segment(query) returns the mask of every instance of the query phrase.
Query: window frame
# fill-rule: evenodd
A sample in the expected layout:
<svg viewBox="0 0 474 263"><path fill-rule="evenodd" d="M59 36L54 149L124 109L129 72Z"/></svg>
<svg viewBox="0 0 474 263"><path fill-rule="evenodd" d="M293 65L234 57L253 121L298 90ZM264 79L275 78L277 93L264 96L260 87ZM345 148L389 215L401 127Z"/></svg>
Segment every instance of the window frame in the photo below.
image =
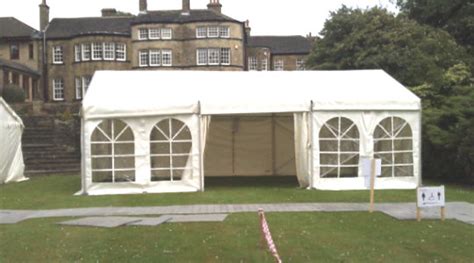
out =
<svg viewBox="0 0 474 263"><path fill-rule="evenodd" d="M157 40L161 39L161 29L159 28L149 28L148 31L148 39L153 40Z"/></svg>
<svg viewBox="0 0 474 263"><path fill-rule="evenodd" d="M171 40L173 37L173 32L172 28L168 28L164 27L166 28L161 28L160 33L162 41L163 40Z"/></svg>
<svg viewBox="0 0 474 263"><path fill-rule="evenodd" d="M137 32L138 32L138 39L141 40L148 40L149 38L149 32L147 28L139 28Z"/></svg>
<svg viewBox="0 0 474 263"><path fill-rule="evenodd" d="M207 38L207 36L208 32L207 27L203 26L199 27L197 27L196 30L196 38Z"/></svg>
<svg viewBox="0 0 474 263"><path fill-rule="evenodd" d="M276 71L284 71L284 60L282 59L277 59L276 61L275 59L273 70Z"/></svg>
<svg viewBox="0 0 474 263"><path fill-rule="evenodd" d="M83 82L81 77L75 77L75 96L76 100L81 100L83 97Z"/></svg>
<svg viewBox="0 0 474 263"><path fill-rule="evenodd" d="M208 35L207 33L208 38L219 38L220 30L219 31L219 26L208 26ZM215 32L214 31L215 28ZM213 34L215 33L215 35Z"/></svg>
<svg viewBox="0 0 474 263"><path fill-rule="evenodd" d="M65 92L64 85L64 80L60 78L56 79L54 79L52 80L53 90L53 100L56 101L64 101L65 99L65 95L64 90Z"/></svg>
<svg viewBox="0 0 474 263"><path fill-rule="evenodd" d="M171 49L162 49L161 52L161 65L164 67L171 67L173 63L173 54ZM169 54L169 63L165 63L165 56L168 56ZM167 60L166 62L168 62Z"/></svg>
<svg viewBox="0 0 474 263"><path fill-rule="evenodd" d="M94 61L98 61L103 60L104 53L103 50L103 43L95 42L96 43L92 43L91 46L92 60ZM99 54L100 51L100 56L101 57L95 56Z"/></svg>
<svg viewBox="0 0 474 263"><path fill-rule="evenodd" d="M231 49L229 48L220 48L219 61L220 65L230 65L231 63ZM224 62L224 59L229 60L226 62Z"/></svg>
<svg viewBox="0 0 474 263"><path fill-rule="evenodd" d="M75 45L74 46L74 61L76 62L80 62L81 60L82 53L81 46L82 45L77 44Z"/></svg>
<svg viewBox="0 0 474 263"><path fill-rule="evenodd" d="M206 65L207 65L208 61L208 49L206 48L198 48L196 51L196 61L197 65L201 66ZM201 58L202 58L206 61L204 62L202 62Z"/></svg>
<svg viewBox="0 0 474 263"><path fill-rule="evenodd" d="M258 62L257 57L251 56L252 57L248 57L248 67L249 71L258 71Z"/></svg>
<svg viewBox="0 0 474 263"><path fill-rule="evenodd" d="M87 43L88 44L81 44L81 60L84 61L90 61L91 59L92 54L91 51L91 44ZM86 55L87 53L87 57Z"/></svg>
<svg viewBox="0 0 474 263"><path fill-rule="evenodd" d="M220 26L219 29L219 37L222 38L230 38L230 27L228 26ZM222 33L225 32L225 34Z"/></svg>
<svg viewBox="0 0 474 263"><path fill-rule="evenodd" d="M9 47L10 55L10 60L19 60L20 58L20 44L18 43L11 43Z"/></svg>
<svg viewBox="0 0 474 263"><path fill-rule="evenodd" d="M117 61L126 61L126 55L127 47L125 43L116 43L115 48L115 57ZM123 58L120 58L118 54L123 54ZM123 49L122 51L120 47L123 47Z"/></svg>
<svg viewBox="0 0 474 263"><path fill-rule="evenodd" d="M149 65L149 54L148 50L139 50L138 55L139 68L140 67L148 67ZM144 63L143 59L145 55L146 56L146 60Z"/></svg>
<svg viewBox="0 0 474 263"><path fill-rule="evenodd" d="M104 42L103 45L103 53L102 51L103 56L103 60L107 61L111 61L115 60L115 43L113 42ZM107 56L110 55L112 56Z"/></svg>
<svg viewBox="0 0 474 263"><path fill-rule="evenodd" d="M53 46L52 51L52 58L53 64L64 64L64 56L63 47L61 46Z"/></svg>
<svg viewBox="0 0 474 263"><path fill-rule="evenodd" d="M161 66L162 61L161 54L161 50L159 49L151 49L149 50L148 61L150 67L157 67ZM158 63L152 63L153 59L152 56L157 56L157 59Z"/></svg>
<svg viewBox="0 0 474 263"><path fill-rule="evenodd" d="M216 65L220 65L220 48L209 48L208 51L208 65L214 66ZM214 57L212 56L216 54L217 54L217 57ZM214 62L215 61L217 62Z"/></svg>

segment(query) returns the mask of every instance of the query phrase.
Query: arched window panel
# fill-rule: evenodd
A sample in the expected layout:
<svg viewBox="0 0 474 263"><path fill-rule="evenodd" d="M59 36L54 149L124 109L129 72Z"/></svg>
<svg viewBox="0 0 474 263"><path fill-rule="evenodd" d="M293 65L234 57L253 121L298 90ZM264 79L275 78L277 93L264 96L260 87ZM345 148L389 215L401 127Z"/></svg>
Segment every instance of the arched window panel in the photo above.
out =
<svg viewBox="0 0 474 263"><path fill-rule="evenodd" d="M181 180L185 172L190 169L187 165L190 157L192 145L192 138L190 129L186 124L178 120L172 118L168 118L159 122L154 126L150 135L151 181L177 181Z"/></svg>
<svg viewBox="0 0 474 263"><path fill-rule="evenodd" d="M374 132L374 152L375 158L379 158L382 159L382 177L399 177L414 176L413 171L414 171L413 164L413 138L412 131L408 123L404 119L397 117L388 117L380 122L377 126Z"/></svg>
<svg viewBox="0 0 474 263"><path fill-rule="evenodd" d="M359 153L359 132L356 125L349 118L337 117L326 122L321 129L319 135L320 157L320 176L323 178L331 178L354 177L358 177Z"/></svg>
<svg viewBox="0 0 474 263"><path fill-rule="evenodd" d="M100 123L93 132L91 136L92 182L106 182L110 183L125 182L131 182L135 181L135 149L133 132L129 126L120 120L107 120Z"/></svg>

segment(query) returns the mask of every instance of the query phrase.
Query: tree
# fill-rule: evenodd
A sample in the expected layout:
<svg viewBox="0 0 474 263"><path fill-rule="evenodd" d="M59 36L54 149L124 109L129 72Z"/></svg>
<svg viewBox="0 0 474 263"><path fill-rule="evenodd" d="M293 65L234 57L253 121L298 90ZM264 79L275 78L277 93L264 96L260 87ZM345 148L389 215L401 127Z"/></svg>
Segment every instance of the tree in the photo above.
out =
<svg viewBox="0 0 474 263"><path fill-rule="evenodd" d="M316 42L307 62L308 67L314 69L383 69L422 98L423 108L423 164L425 176L451 178L456 177L474 181L474 91L467 53L450 34L443 30L420 24L404 15L395 16L384 9L374 8L366 10L351 9L344 6L332 14L321 33L322 38Z"/></svg>
<svg viewBox="0 0 474 263"><path fill-rule="evenodd" d="M420 23L443 29L450 33L460 44L471 48L474 43L474 2L470 0L396 0L397 4L403 13L407 14L408 17L415 20Z"/></svg>
<svg viewBox="0 0 474 263"><path fill-rule="evenodd" d="M428 79L439 82L444 71L465 58L465 50L457 44L455 40L445 31L421 25L414 21L402 16L396 17L385 9L373 8L368 10L352 9L344 6L337 11L332 13L330 19L326 21L324 28L321 33L322 38L315 43L313 51L308 60L307 64L314 69L383 69L407 86L417 86L423 84Z"/></svg>

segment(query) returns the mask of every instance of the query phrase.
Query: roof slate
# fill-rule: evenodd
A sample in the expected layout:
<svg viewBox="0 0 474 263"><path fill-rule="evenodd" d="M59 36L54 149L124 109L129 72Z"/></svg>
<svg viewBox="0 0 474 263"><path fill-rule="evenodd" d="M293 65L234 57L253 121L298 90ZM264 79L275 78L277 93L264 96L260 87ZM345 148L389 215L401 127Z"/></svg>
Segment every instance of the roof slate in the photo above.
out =
<svg viewBox="0 0 474 263"><path fill-rule="evenodd" d="M51 21L46 32L46 36L48 39L63 38L68 38L85 35L92 35L103 34L125 36L130 36L130 22L134 17L91 17L89 18L56 18Z"/></svg>
<svg viewBox="0 0 474 263"><path fill-rule="evenodd" d="M214 21L223 22L236 22L241 23L239 21L222 14L209 10L203 9L201 10L197 9L195 10L191 10L188 15L184 15L181 10L154 11L149 11L145 14L139 15L133 19L132 24L161 23L179 23L202 22Z"/></svg>
<svg viewBox="0 0 474 263"><path fill-rule="evenodd" d="M248 38L248 47L265 47L270 48L271 52L276 55L295 54L306 54L310 53L312 46L311 41L306 38L302 36L252 36Z"/></svg>
<svg viewBox="0 0 474 263"><path fill-rule="evenodd" d="M39 76L40 74L39 72L25 65L15 62L9 60L1 59L0 57L0 68L4 68L4 67L27 73Z"/></svg>
<svg viewBox="0 0 474 263"><path fill-rule="evenodd" d="M0 17L0 38L28 38L33 37L36 33L37 35L38 31L24 23L13 17Z"/></svg>

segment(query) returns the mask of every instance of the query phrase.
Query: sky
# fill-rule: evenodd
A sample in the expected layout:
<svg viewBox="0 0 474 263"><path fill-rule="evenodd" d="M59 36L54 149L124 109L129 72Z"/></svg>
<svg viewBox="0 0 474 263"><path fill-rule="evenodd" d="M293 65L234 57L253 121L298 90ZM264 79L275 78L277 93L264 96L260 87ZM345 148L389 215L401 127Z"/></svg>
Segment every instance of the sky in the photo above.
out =
<svg viewBox="0 0 474 263"><path fill-rule="evenodd" d="M388 0L270 0L220 0L223 13L239 21L249 20L253 35L306 35L310 33L315 36L322 30L325 20L329 18L330 11L335 11L343 5L362 8L377 6L382 6L395 13L397 8ZM138 0L46 0L50 8L50 18L83 17L101 16L101 8L114 8L118 10L138 14ZM12 16L37 29L39 25L39 5L42 0L0 0L0 17ZM182 0L148 0L148 10L167 10L180 9ZM191 0L191 9L205 9L210 0Z"/></svg>

